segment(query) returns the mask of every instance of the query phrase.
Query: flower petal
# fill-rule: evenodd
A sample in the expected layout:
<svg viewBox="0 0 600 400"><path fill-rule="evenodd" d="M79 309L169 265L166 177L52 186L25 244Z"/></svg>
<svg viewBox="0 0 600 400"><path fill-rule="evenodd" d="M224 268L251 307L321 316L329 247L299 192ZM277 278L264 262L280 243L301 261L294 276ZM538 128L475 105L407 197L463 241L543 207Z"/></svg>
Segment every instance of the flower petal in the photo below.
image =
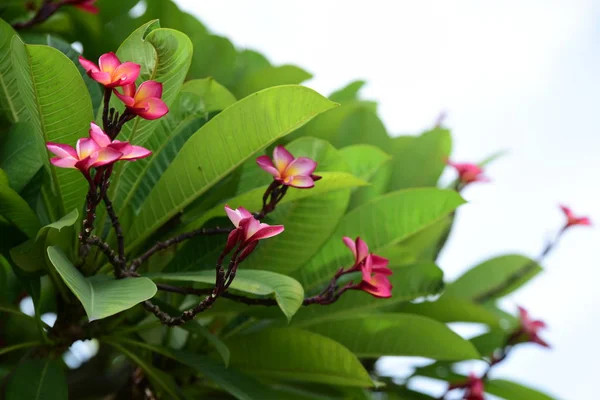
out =
<svg viewBox="0 0 600 400"><path fill-rule="evenodd" d="M317 166L317 163L313 160L309 158L304 157L300 157L292 161L288 166L283 174L285 176L310 176Z"/></svg>
<svg viewBox="0 0 600 400"><path fill-rule="evenodd" d="M128 145L130 147L126 148L127 152L123 152L123 156L121 156L120 160L132 160L141 159L150 156L153 152L141 146Z"/></svg>
<svg viewBox="0 0 600 400"><path fill-rule="evenodd" d="M236 210L232 209L227 205L224 206L227 215L236 228L239 227L240 221L247 218L251 218L252 214L242 207L240 207Z"/></svg>
<svg viewBox="0 0 600 400"><path fill-rule="evenodd" d="M249 241L257 241L263 239L269 238L278 235L284 231L284 225L275 225L271 226L263 223L264 224L259 224L259 228L252 236L247 239Z"/></svg>
<svg viewBox="0 0 600 400"><path fill-rule="evenodd" d="M126 107L133 107L135 103L133 97L126 95L128 94L123 94L119 93L115 88L113 91L116 96L124 103ZM122 88L124 89L128 86L126 86Z"/></svg>
<svg viewBox="0 0 600 400"><path fill-rule="evenodd" d="M77 158L71 157L55 157L50 159L50 162L54 165L58 167L65 168L75 168L75 164L79 161Z"/></svg>
<svg viewBox="0 0 600 400"><path fill-rule="evenodd" d="M76 148L78 159L82 160L86 158L99 149L100 147L93 139L89 138L82 138L77 141Z"/></svg>
<svg viewBox="0 0 600 400"><path fill-rule="evenodd" d="M71 157L76 159L78 158L76 150L72 147L68 145L50 142L49 141L46 145L49 151L50 151L56 155L61 158L66 158Z"/></svg>
<svg viewBox="0 0 600 400"><path fill-rule="evenodd" d="M110 164L120 159L122 153L110 147L106 147L99 150L94 154L94 160L90 167L97 167L105 165Z"/></svg>
<svg viewBox="0 0 600 400"><path fill-rule="evenodd" d="M373 271L386 274L391 276L392 271L388 268L387 267L389 263L389 260L383 257L373 254L371 254L372 261L373 267Z"/></svg>
<svg viewBox="0 0 600 400"><path fill-rule="evenodd" d="M144 81L138 88L136 92L134 97L136 103L146 100L150 98L156 98L160 99L162 95L162 84L158 82L154 81Z"/></svg>
<svg viewBox="0 0 600 400"><path fill-rule="evenodd" d="M112 75L113 86L122 86L129 85L135 82L139 76L141 67L140 65L132 62L125 62L116 68Z"/></svg>
<svg viewBox="0 0 600 400"><path fill-rule="evenodd" d="M99 11L98 7L97 7L92 4L96 1L94 0L90 1L86 1L82 3L76 4L74 4L75 7L80 9L83 11L93 14L97 14Z"/></svg>
<svg viewBox="0 0 600 400"><path fill-rule="evenodd" d="M109 73L105 72L97 71L99 72L91 71L87 73L91 78L105 86L109 85L111 82L111 78Z"/></svg>
<svg viewBox="0 0 600 400"><path fill-rule="evenodd" d="M313 179L309 176L291 176L293 177L285 178L283 181L284 184L290 186L298 188L305 189L314 187L314 183Z"/></svg>
<svg viewBox="0 0 600 400"><path fill-rule="evenodd" d="M142 111L137 111L136 114L145 119L150 120L154 120L159 118L163 116L169 112L168 108L162 100L158 98L151 97L139 103L136 102L135 107L142 107L145 109Z"/></svg>
<svg viewBox="0 0 600 400"><path fill-rule="evenodd" d="M357 262L360 262L364 260L369 254L369 249L366 243L359 237L358 236L356 240L357 254Z"/></svg>
<svg viewBox="0 0 600 400"><path fill-rule="evenodd" d="M90 125L91 127L89 133L91 138L101 147L105 147L111 144L111 139L106 134L98 125L93 122L92 121Z"/></svg>
<svg viewBox="0 0 600 400"><path fill-rule="evenodd" d="M344 236L343 239L344 244L351 250L356 260L357 253L356 250L356 245L355 241L350 238L351 237Z"/></svg>
<svg viewBox="0 0 600 400"><path fill-rule="evenodd" d="M100 72L100 70L98 66L94 63L88 60L82 56L79 56L78 61L79 59L79 62L86 72L86 73L93 72Z"/></svg>
<svg viewBox="0 0 600 400"><path fill-rule="evenodd" d="M288 166L294 159L293 155L285 149L281 144L275 147L273 155L273 163L275 167L282 174Z"/></svg>
<svg viewBox="0 0 600 400"><path fill-rule="evenodd" d="M99 59L99 69L104 72L111 74L117 69L121 63L117 56L113 52L109 52L102 55Z"/></svg>
<svg viewBox="0 0 600 400"><path fill-rule="evenodd" d="M256 161L260 168L261 168L276 178L280 178L280 174L279 171L275 168L271 160L268 156L264 155L257 158Z"/></svg>

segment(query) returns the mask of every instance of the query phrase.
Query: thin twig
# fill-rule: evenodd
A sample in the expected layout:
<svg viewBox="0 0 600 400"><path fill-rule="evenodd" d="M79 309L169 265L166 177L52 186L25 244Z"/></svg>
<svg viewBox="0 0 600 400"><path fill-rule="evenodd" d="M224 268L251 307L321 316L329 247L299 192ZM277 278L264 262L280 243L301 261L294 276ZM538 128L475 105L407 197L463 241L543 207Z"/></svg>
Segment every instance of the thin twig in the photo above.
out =
<svg viewBox="0 0 600 400"><path fill-rule="evenodd" d="M118 246L119 267L123 268L126 260L125 257L125 253L124 238L122 230L118 217L115 212L111 201L108 196L108 195L105 191L102 197L106 207L107 212L111 220L112 225L116 234Z"/></svg>
<svg viewBox="0 0 600 400"><path fill-rule="evenodd" d="M111 264L116 267L120 265L119 259L118 257L111 248L109 244L103 241L98 236L92 235L86 239L87 243L98 247L105 255L108 259Z"/></svg>

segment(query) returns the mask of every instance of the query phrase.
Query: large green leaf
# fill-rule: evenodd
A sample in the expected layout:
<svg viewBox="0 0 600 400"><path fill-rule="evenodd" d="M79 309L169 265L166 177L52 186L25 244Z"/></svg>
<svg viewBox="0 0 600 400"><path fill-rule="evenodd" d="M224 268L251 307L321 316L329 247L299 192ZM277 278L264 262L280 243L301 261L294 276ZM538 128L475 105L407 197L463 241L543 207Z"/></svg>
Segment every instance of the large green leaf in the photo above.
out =
<svg viewBox="0 0 600 400"><path fill-rule="evenodd" d="M451 151L451 136L448 130L441 128L436 128L417 137L397 137L392 139L390 151L393 157L392 166L392 176L390 180L390 190L395 190L416 187L435 186L445 166L446 161Z"/></svg>
<svg viewBox="0 0 600 400"><path fill-rule="evenodd" d="M143 205L142 209L133 226L129 237L135 238L129 247L142 242L152 233L256 152L305 123L319 113L331 108L334 104L310 89L298 86L281 86L267 89L236 103L215 117L192 136L186 143L150 193Z"/></svg>
<svg viewBox="0 0 600 400"><path fill-rule="evenodd" d="M36 215L23 198L14 190L8 184L8 178L3 170L0 170L0 201L0 215L18 228L22 232L26 234L30 238L34 238L40 227L40 223Z"/></svg>
<svg viewBox="0 0 600 400"><path fill-rule="evenodd" d="M475 300L492 290L499 288L504 288L490 298L493 299L504 296L519 288L530 279L539 273L542 269L535 261L525 256L513 254L496 257L488 260L472 268L456 280L448 285L446 291L445 295ZM511 277L522 271L529 271L514 282Z"/></svg>
<svg viewBox="0 0 600 400"><path fill-rule="evenodd" d="M429 318L409 314L391 313L381 314L358 314L311 325L307 329L333 339L345 346L359 357L375 358L386 355L393 356L419 356L439 360L455 360L478 359L480 355L472 344L455 333L444 324Z"/></svg>
<svg viewBox="0 0 600 400"><path fill-rule="evenodd" d="M226 342L231 351L231 366L253 375L265 378L324 383L339 385L369 387L373 385L370 377L355 355L342 345L326 337L313 333L301 330L288 328L289 329L270 329L247 335L237 336L232 338Z"/></svg>
<svg viewBox="0 0 600 400"><path fill-rule="evenodd" d="M4 138L0 138L0 168L4 170L8 176L10 185L16 192L20 192L40 169L44 164L44 159L45 153L37 151L40 139L30 123L20 122L13 125Z"/></svg>
<svg viewBox="0 0 600 400"><path fill-rule="evenodd" d="M227 38L216 35L205 34L193 36L193 43L195 56L189 72L188 79L213 77L218 81L227 85L232 78L234 72L236 56L236 51L232 43Z"/></svg>
<svg viewBox="0 0 600 400"><path fill-rule="evenodd" d="M362 87L367 83L362 80L358 80L350 83L344 87L332 93L329 97L331 100L339 103L343 103L355 100L357 100L358 93Z"/></svg>
<svg viewBox="0 0 600 400"><path fill-rule="evenodd" d="M223 110L237 101L234 95L212 77L209 77L204 79L197 79L188 81L181 87L181 92L190 92L200 97L200 102L201 112L206 113Z"/></svg>
<svg viewBox="0 0 600 400"><path fill-rule="evenodd" d="M344 216L331 238L311 260L294 274L309 293L330 279L333 273L341 266L350 266L353 261L353 254L343 245L342 236L349 236L353 238L360 235L363 240L369 245L370 251L377 254L387 247L392 246L431 225L451 212L465 201L454 191L426 188L394 192L378 198L353 210Z"/></svg>
<svg viewBox="0 0 600 400"><path fill-rule="evenodd" d="M304 292L301 285L294 279L285 275L267 271L240 269L229 288L254 295L273 297L277 302L283 313L289 320L301 306L304 298ZM215 271L205 270L203 271L166 274L158 274L148 275L151 279L161 281L178 281L203 283L214 285L215 281Z"/></svg>
<svg viewBox="0 0 600 400"><path fill-rule="evenodd" d="M81 302L90 321L105 318L126 310L141 302L149 299L156 294L157 289L154 283L148 278L134 278L116 279L105 276L97 276L86 278L78 271L59 248L52 246L47 249L50 260L68 287Z"/></svg>
<svg viewBox="0 0 600 400"><path fill-rule="evenodd" d="M238 98L242 98L250 94L269 87L290 84L299 84L311 78L311 74L296 66L290 65L286 65L277 67L268 66L248 74L244 78L236 87L235 92Z"/></svg>
<svg viewBox="0 0 600 400"><path fill-rule="evenodd" d="M32 45L24 45L18 37L14 37L11 45L12 61L18 85L19 95L23 100L28 111L31 124L41 139L34 150L47 154L43 147L43 142L57 142L74 146L78 138L86 136L93 118L91 101L85 84L76 66L60 51L48 46ZM53 187L58 199L58 210L60 215L64 215L67 211L82 206L87 186L83 177L79 171L72 169L49 167L53 183Z"/></svg>
<svg viewBox="0 0 600 400"><path fill-rule="evenodd" d="M386 151L389 149L391 142L384 125L375 112L367 106L360 106L353 112L346 117L341 125L337 134L337 138L332 143L338 147L342 147L357 144L369 144L377 146Z"/></svg>
<svg viewBox="0 0 600 400"><path fill-rule="evenodd" d="M30 359L20 363L19 364L8 382L5 395L7 400L50 400L68 400L68 393L67 380L60 364L55 360L48 358L43 359Z"/></svg>
<svg viewBox="0 0 600 400"><path fill-rule="evenodd" d="M16 33L6 21L0 19L0 122L4 117L9 121L13 123L23 120L26 109L21 97L18 96L17 75L13 68L11 60L11 42L14 37L18 37Z"/></svg>
<svg viewBox="0 0 600 400"><path fill-rule="evenodd" d="M65 228L72 227L78 219L79 215L77 208L59 220L43 227L38 231L36 235L26 242L10 250L12 260L22 269L26 271L31 272L43 269L46 265L46 250L48 246L54 244L47 241L50 232L54 231L58 234ZM62 249L65 251L68 249Z"/></svg>
<svg viewBox="0 0 600 400"><path fill-rule="evenodd" d="M485 391L489 393L507 400L554 400L555 398L546 394L511 381L500 379L492 379L485 382Z"/></svg>

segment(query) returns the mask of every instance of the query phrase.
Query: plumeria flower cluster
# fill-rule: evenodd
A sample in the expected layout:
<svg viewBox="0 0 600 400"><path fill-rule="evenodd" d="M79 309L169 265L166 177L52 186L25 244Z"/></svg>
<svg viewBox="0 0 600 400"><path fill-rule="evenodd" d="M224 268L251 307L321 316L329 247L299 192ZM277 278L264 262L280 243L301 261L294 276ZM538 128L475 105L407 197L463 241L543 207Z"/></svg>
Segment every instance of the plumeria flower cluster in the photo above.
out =
<svg viewBox="0 0 600 400"><path fill-rule="evenodd" d="M509 345L526 342L535 343L548 348L551 346L539 336L539 332L547 327L544 321L539 320L535 320L531 318L528 311L524 307L518 306L520 321L520 326L512 336L509 341Z"/></svg>
<svg viewBox="0 0 600 400"><path fill-rule="evenodd" d="M576 216L570 208L564 205L559 205L566 218L566 222L562 230L564 230L570 227L579 225L584 226L591 226L591 219L588 217L580 216Z"/></svg>
<svg viewBox="0 0 600 400"><path fill-rule="evenodd" d="M370 253L367 245L359 236L354 240L349 237L344 237L343 242L352 252L355 258L354 265L343 273L361 272L362 279L360 283L354 285L349 289L357 290L361 290L379 298L387 298L391 297L392 286L388 278L393 272L388 268L389 260L383 257Z"/></svg>
<svg viewBox="0 0 600 400"><path fill-rule="evenodd" d="M450 385L448 391L456 389L464 389L464 395L463 400L484 400L484 384L483 379L479 378L475 373L470 373L468 378L466 381Z"/></svg>
<svg viewBox="0 0 600 400"><path fill-rule="evenodd" d="M314 182L322 178L313 174L317 166L317 162L307 157L300 157L296 158L283 146L279 145L275 147L272 160L267 156L261 156L257 158L257 164L264 170L273 176L275 181L282 185L305 189L314 187Z"/></svg>
<svg viewBox="0 0 600 400"><path fill-rule="evenodd" d="M233 209L226 205L225 208L226 213L235 228L229 235L225 249L223 253L227 254L237 246L236 254L238 254L237 259L239 263L250 254L256 247L259 240L269 238L277 235L284 231L284 227L280 225L271 226L256 219L249 211L242 207L237 209Z"/></svg>
<svg viewBox="0 0 600 400"><path fill-rule="evenodd" d="M477 182L488 182L491 180L484 175L483 169L479 166L475 164L471 163L457 163L447 159L446 163L455 169L458 175L459 188L463 188L469 184Z"/></svg>

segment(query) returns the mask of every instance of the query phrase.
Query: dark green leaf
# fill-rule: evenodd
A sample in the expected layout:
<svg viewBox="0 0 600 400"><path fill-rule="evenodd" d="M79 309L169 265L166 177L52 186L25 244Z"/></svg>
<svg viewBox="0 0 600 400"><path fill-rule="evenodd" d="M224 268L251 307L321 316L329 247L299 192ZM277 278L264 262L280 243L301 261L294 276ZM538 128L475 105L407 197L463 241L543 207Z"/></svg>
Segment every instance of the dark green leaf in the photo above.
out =
<svg viewBox="0 0 600 400"><path fill-rule="evenodd" d="M466 299L449 295L443 295L442 297L433 302L425 302L414 304L406 304L398 307L398 311L426 316L442 322L464 322L483 323L493 327L498 327L500 323L500 317L482 306L472 302Z"/></svg>
<svg viewBox="0 0 600 400"><path fill-rule="evenodd" d="M26 110L22 98L18 95L17 76L11 61L11 42L14 37L18 37L16 33L6 21L0 19L0 123L3 117L13 123L26 119Z"/></svg>
<svg viewBox="0 0 600 400"><path fill-rule="evenodd" d="M0 171L0 175L2 178L0 182L0 215L18 228L22 232L26 234L30 238L34 238L40 227L39 221L36 215L23 198L8 185L8 178L2 169Z"/></svg>
<svg viewBox="0 0 600 400"><path fill-rule="evenodd" d="M29 182L44 164L45 154L35 150L39 148L40 138L35 131L30 123L20 122L13 125L4 138L0 138L0 169L4 170L8 176L10 185L16 192L20 192Z"/></svg>
<svg viewBox="0 0 600 400"><path fill-rule="evenodd" d="M67 400L68 396L68 391L66 377L60 365L57 361L47 358L45 359L31 359L20 363L8 383L6 391L6 400Z"/></svg>

